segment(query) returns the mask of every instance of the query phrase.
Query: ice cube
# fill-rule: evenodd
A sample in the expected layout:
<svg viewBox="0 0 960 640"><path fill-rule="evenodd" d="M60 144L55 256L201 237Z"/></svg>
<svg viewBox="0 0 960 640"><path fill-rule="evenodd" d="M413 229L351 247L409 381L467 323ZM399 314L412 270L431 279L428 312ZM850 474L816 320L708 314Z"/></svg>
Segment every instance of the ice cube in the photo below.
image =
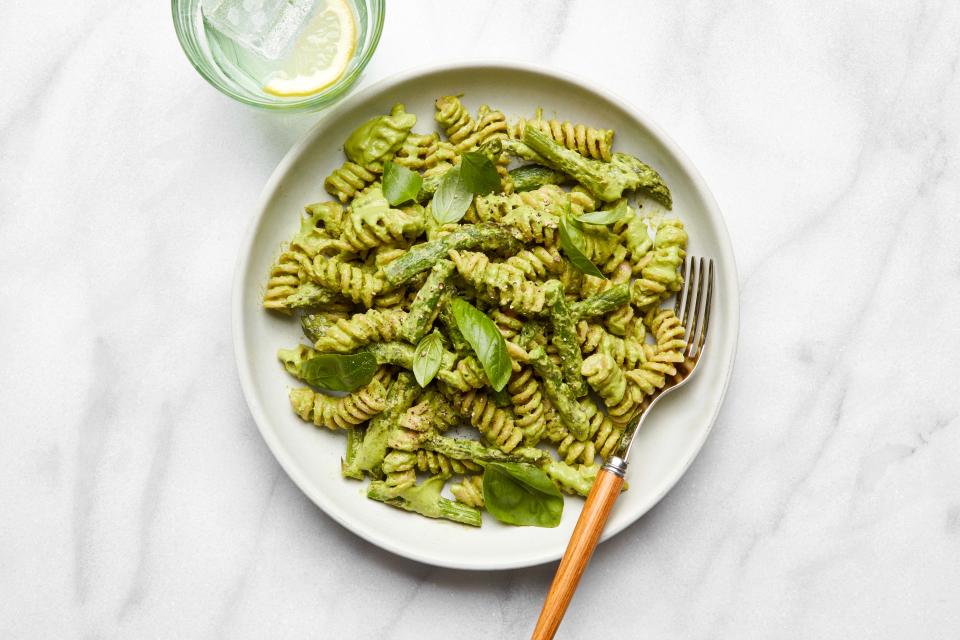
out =
<svg viewBox="0 0 960 640"><path fill-rule="evenodd" d="M202 0L203 13L208 24L238 45L271 60L280 60L290 50L300 31L313 13L318 0Z"/></svg>

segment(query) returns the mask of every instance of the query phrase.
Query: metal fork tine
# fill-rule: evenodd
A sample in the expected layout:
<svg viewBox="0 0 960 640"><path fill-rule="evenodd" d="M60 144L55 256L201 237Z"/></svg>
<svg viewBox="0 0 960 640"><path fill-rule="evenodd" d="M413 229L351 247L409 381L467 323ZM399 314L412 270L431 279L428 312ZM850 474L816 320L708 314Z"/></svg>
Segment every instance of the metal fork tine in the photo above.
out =
<svg viewBox="0 0 960 640"><path fill-rule="evenodd" d="M705 278L705 262L703 258L698 258L697 265L698 277L693 309L691 313L690 324L687 335L688 347L686 351L686 357L692 357L693 355L697 339L700 315L703 308L703 286Z"/></svg>
<svg viewBox="0 0 960 640"><path fill-rule="evenodd" d="M715 280L714 265L712 258L709 262L709 270L706 295L706 300L704 310L704 317L703 324L699 338L695 357L699 359L706 339L711 312L712 302L712 294L714 287Z"/></svg>
<svg viewBox="0 0 960 640"><path fill-rule="evenodd" d="M681 316L681 311L682 303L688 279L689 267L690 259L685 259L683 264L682 275L682 280L684 284L684 288L676 294L674 312L679 319Z"/></svg>
<svg viewBox="0 0 960 640"><path fill-rule="evenodd" d="M693 256L689 259L689 276L684 282L685 301L681 319L681 323L684 327L688 327L688 319L693 300L692 298L694 289L696 270Z"/></svg>
<svg viewBox="0 0 960 640"><path fill-rule="evenodd" d="M687 343L682 350L683 362L677 363L675 374L667 377L665 385L644 399L641 410L637 413L633 421L627 425L620 439L617 449L616 457L626 460L629 455L630 449L635 440L634 436L653 407L660 399L681 387L691 379L700 361L707 336L712 308L712 301L716 278L716 266L713 259L701 257L688 257L684 264L684 281L682 289L678 292L674 310L686 331L685 336Z"/></svg>

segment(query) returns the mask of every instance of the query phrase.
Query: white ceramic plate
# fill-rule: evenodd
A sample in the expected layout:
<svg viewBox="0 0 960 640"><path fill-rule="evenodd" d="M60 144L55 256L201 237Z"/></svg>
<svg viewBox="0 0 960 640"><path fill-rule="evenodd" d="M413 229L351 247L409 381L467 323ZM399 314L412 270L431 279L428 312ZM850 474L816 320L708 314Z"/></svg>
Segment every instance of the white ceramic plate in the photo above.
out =
<svg viewBox="0 0 960 640"><path fill-rule="evenodd" d="M285 241L295 233L304 204L329 198L322 188L323 178L343 160L341 144L358 124L402 101L419 119L416 131L434 130L433 101L438 96L461 93L470 109L487 102L511 116L531 115L538 105L565 119L616 129L615 148L632 153L655 167L664 177L674 195L674 212L686 224L690 237L689 254L716 257L718 265L718 285L709 345L698 374L684 390L663 400L649 418L632 451L628 476L630 488L618 500L603 536L608 539L638 519L673 487L701 448L719 411L733 364L739 321L738 287L733 253L719 208L694 166L657 126L624 101L585 82L540 69L506 63L474 63L441 66L402 74L357 93L329 112L285 157L268 181L240 251L233 293L233 331L240 378L249 407L265 441L289 476L319 507L347 528L380 547L421 562L461 569L504 569L538 564L560 558L578 516L583 500L568 497L561 525L553 529L503 526L485 513L483 528L476 529L445 521L429 520L364 498L364 484L340 477L340 460L345 448L345 436L305 424L290 409L286 391L295 384L275 358L277 348L294 345L302 338L296 322L262 310L261 301L269 267Z"/></svg>

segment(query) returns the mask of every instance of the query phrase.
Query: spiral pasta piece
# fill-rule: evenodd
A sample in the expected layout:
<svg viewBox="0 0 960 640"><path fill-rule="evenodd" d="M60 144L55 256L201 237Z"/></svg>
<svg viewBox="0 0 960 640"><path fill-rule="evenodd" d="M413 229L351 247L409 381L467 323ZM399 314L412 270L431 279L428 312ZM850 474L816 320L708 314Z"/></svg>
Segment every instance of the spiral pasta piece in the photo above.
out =
<svg viewBox="0 0 960 640"><path fill-rule="evenodd" d="M601 466L596 464L568 464L562 461L551 461L544 468L547 475L561 491L574 495L588 496Z"/></svg>
<svg viewBox="0 0 960 640"><path fill-rule="evenodd" d="M482 509L485 505L483 491L482 476L469 476L464 478L458 483L452 484L450 488L451 492L458 501L469 506Z"/></svg>
<svg viewBox="0 0 960 640"><path fill-rule="evenodd" d="M684 361L683 353L687 345L684 328L672 309L664 308L662 309L650 309L643 321L649 328L657 343L656 351L647 358L649 362L648 368L655 367L657 371L667 376L677 375L675 365Z"/></svg>
<svg viewBox="0 0 960 640"><path fill-rule="evenodd" d="M572 213L577 214L594 211L596 207L596 200L587 192L581 188L576 187L568 192L558 185L548 184L527 192L516 194L520 203L531 207L539 211L546 211L551 212L558 207L563 208L570 203Z"/></svg>
<svg viewBox="0 0 960 640"><path fill-rule="evenodd" d="M640 388L627 384L627 380L623 370L609 354L600 352L592 355L584 360L582 370L583 374L592 388L600 395L608 409L608 418L616 424L623 424L629 421L638 413L642 406L644 395Z"/></svg>
<svg viewBox="0 0 960 640"><path fill-rule="evenodd" d="M341 232L341 225L344 214L344 208L339 202L327 201L320 201L305 206L305 210L314 222L316 228L322 228L326 235L332 238L338 237Z"/></svg>
<svg viewBox="0 0 960 640"><path fill-rule="evenodd" d="M558 226L559 220L554 213L558 208L562 209L568 202L571 206L571 211L576 214L593 211L596 205L594 199L584 191L575 190L568 192L556 185L545 185L534 190L518 193L490 194L476 197L465 215L465 220L470 223L487 222L501 222L512 212L518 209L532 209L534 218L538 218L540 214L548 214L541 223L554 228ZM528 241L535 241L532 236ZM529 216L528 212L521 216Z"/></svg>
<svg viewBox="0 0 960 640"><path fill-rule="evenodd" d="M682 352L687 345L684 328L675 314L674 310L669 308L651 309L647 314L644 321L656 339L658 349L658 353L667 353L676 354L675 362L683 362Z"/></svg>
<svg viewBox="0 0 960 640"><path fill-rule="evenodd" d="M508 127L506 119L503 113L484 104L479 107L478 112L478 117L476 123L476 131L474 135L475 140L474 145L480 146L494 139L503 139L508 137Z"/></svg>
<svg viewBox="0 0 960 640"><path fill-rule="evenodd" d="M436 133L422 135L410 133L393 159L394 163L417 171L437 166L440 162L451 161L457 156L455 148L449 143L440 140Z"/></svg>
<svg viewBox="0 0 960 640"><path fill-rule="evenodd" d="M630 331L636 320L636 316L632 305L626 304L609 314L604 321L605 326L608 331L613 334L622 337L626 335Z"/></svg>
<svg viewBox="0 0 960 640"><path fill-rule="evenodd" d="M543 400L544 416L546 427L542 437L551 442L557 442L563 439L567 430L555 408L548 397L544 396Z"/></svg>
<svg viewBox="0 0 960 640"><path fill-rule="evenodd" d="M610 273L616 270L627 257L627 249L619 242L619 237L603 228L591 225L583 231L583 252L586 257L599 267L602 272Z"/></svg>
<svg viewBox="0 0 960 640"><path fill-rule="evenodd" d="M660 221L657 227L654 240L654 248L677 247L685 256L685 251L688 237L683 224L679 219L666 219Z"/></svg>
<svg viewBox="0 0 960 640"><path fill-rule="evenodd" d="M546 301L546 292L542 286L525 279L522 271L506 263L492 263L485 254L477 252L450 250L449 255L461 276L470 284L496 300L500 305L509 307L524 315L534 315L542 312Z"/></svg>
<svg viewBox="0 0 960 640"><path fill-rule="evenodd" d="M635 280L631 285L631 301L641 310L646 310L682 287L682 279L678 270L683 260L683 256L677 247L673 246L660 249L656 249L647 254L641 262L641 277Z"/></svg>
<svg viewBox="0 0 960 640"><path fill-rule="evenodd" d="M473 144L471 138L476 130L476 122L457 96L444 96L436 100L435 105L436 110L435 119L444 129L448 139L452 143L460 150L469 149Z"/></svg>
<svg viewBox="0 0 960 640"><path fill-rule="evenodd" d="M436 452L419 449L411 452L396 450L392 450L384 457L383 468L384 472L391 473L412 473L415 477L416 472L427 473L431 475L444 475L476 473L482 470L480 466L469 460L457 460Z"/></svg>
<svg viewBox="0 0 960 640"><path fill-rule="evenodd" d="M265 293L263 299L263 306L268 309L289 313L289 309L286 303L287 298L295 293L301 282L300 274L303 269L302 261L307 258L296 251L284 251L271 267Z"/></svg>
<svg viewBox="0 0 960 640"><path fill-rule="evenodd" d="M580 404L587 416L589 424L589 438L585 441L578 441L564 429L554 429L551 440L558 443L557 448L562 460L568 464L573 464L579 461L585 464L592 464L598 454L605 460L615 452L624 430L600 410L591 399L582 399Z"/></svg>
<svg viewBox="0 0 960 640"><path fill-rule="evenodd" d="M520 206L512 210L501 219L501 223L510 228L514 236L526 243L538 243L550 247L555 247L559 242L559 218L551 213L528 206Z"/></svg>
<svg viewBox="0 0 960 640"><path fill-rule="evenodd" d="M496 325L500 333L508 341L518 336L525 324L523 320L512 314L499 309L496 309L491 312L490 316Z"/></svg>
<svg viewBox="0 0 960 640"><path fill-rule="evenodd" d="M325 190L344 204L365 188L377 180L377 175L369 170L355 163L348 161L332 172L324 181Z"/></svg>
<svg viewBox="0 0 960 640"><path fill-rule="evenodd" d="M525 445L533 446L540 440L547 426L544 405L544 397L542 393L541 386L534 375L533 369L529 367L523 367L518 372L514 373L507 385L507 390L511 397L515 416L515 424L523 433Z"/></svg>
<svg viewBox="0 0 960 640"><path fill-rule="evenodd" d="M610 287L615 286L620 284L629 283L632 277L632 270L629 261L623 259L611 273L609 277Z"/></svg>
<svg viewBox="0 0 960 640"><path fill-rule="evenodd" d="M588 383L601 397L607 407L615 405L622 401L627 387L623 372L610 355L603 353L595 353L584 360L581 369L581 373L586 378Z"/></svg>
<svg viewBox="0 0 960 640"><path fill-rule="evenodd" d="M637 368L626 371L624 375L631 384L635 385L645 395L651 394L665 385L667 376L672 376L677 373L673 363L669 361L664 361L657 357L656 347L645 343L644 348L644 358Z"/></svg>
<svg viewBox="0 0 960 640"><path fill-rule="evenodd" d="M568 296L587 298L605 292L617 284L628 281L630 277L630 266L628 262L621 262L612 272L610 278L601 278L585 274L568 262L564 262L558 278L564 286L564 290ZM624 270L626 270L626 277L624 278Z"/></svg>
<svg viewBox="0 0 960 640"><path fill-rule="evenodd" d="M629 422L633 419L642 411L645 406L645 395L639 387L628 383L622 400L616 404L608 407L607 416L614 424L623 425ZM626 380L625 372L624 376Z"/></svg>
<svg viewBox="0 0 960 640"><path fill-rule="evenodd" d="M475 390L465 394L452 394L451 401L459 412L470 421L472 425L478 429L485 439L501 450L508 453L514 449L523 439L523 432L516 427L514 420L509 412L496 406L486 394Z"/></svg>
<svg viewBox="0 0 960 640"><path fill-rule="evenodd" d="M328 289L339 293L356 303L362 302L367 307L372 306L374 297L381 293L386 287L385 281L380 278L338 258L329 258L319 255L314 258L313 263L309 271L310 278L318 284Z"/></svg>
<svg viewBox="0 0 960 640"><path fill-rule="evenodd" d="M382 246L376 249L374 256L374 265L377 271L381 271L384 267L405 254L406 250L396 246Z"/></svg>
<svg viewBox="0 0 960 640"><path fill-rule="evenodd" d="M558 276L558 279L564 287L565 294L573 298L580 297L585 298L592 294L583 294L582 289L585 277L591 277L576 269L571 263L564 261L562 270ZM602 281L602 279L597 278L596 280Z"/></svg>
<svg viewBox="0 0 960 640"><path fill-rule="evenodd" d="M563 259L556 247L543 247L537 246L527 250L523 250L507 259L505 263L518 269L529 279L537 279L541 280L560 274L564 268Z"/></svg>
<svg viewBox="0 0 960 640"><path fill-rule="evenodd" d="M473 203L468 210L464 218L467 222L473 223L486 222L499 222L514 209L523 204L518 194L488 194L476 196Z"/></svg>
<svg viewBox="0 0 960 640"><path fill-rule="evenodd" d="M499 159L500 164L494 165L500 178L500 185L501 191L506 194L511 195L515 193L515 186L513 177L510 173L508 168L505 163L509 161L506 156L501 156L500 161Z"/></svg>
<svg viewBox="0 0 960 640"><path fill-rule="evenodd" d="M382 412L386 405L386 389L380 379L374 379L364 387L343 397L334 397L313 391L308 386L291 390L289 396L293 409L302 419L330 429L345 429L362 423Z"/></svg>
<svg viewBox="0 0 960 640"><path fill-rule="evenodd" d="M682 278L679 269L686 254L685 250L687 238L683 225L680 221L671 219L659 221L654 241L654 248L643 256L635 265L635 270L639 270L641 276L631 284L631 300L641 310L645 311L663 299L682 288Z"/></svg>
<svg viewBox="0 0 960 640"><path fill-rule="evenodd" d="M598 351L610 355L619 367L633 368L644 359L643 343L631 337L623 338L609 334L601 325L580 321L577 325L577 335L581 348L581 352L585 355L591 354Z"/></svg>
<svg viewBox="0 0 960 640"><path fill-rule="evenodd" d="M599 129L556 119L544 120L539 117L533 120L519 120L510 127L510 137L521 140L525 127L533 126L551 138L560 145L577 152L586 157L606 161L611 160L614 131L610 129Z"/></svg>
<svg viewBox="0 0 960 640"><path fill-rule="evenodd" d="M402 429L423 433L429 432L442 433L459 421L456 410L441 394L433 390L428 390L418 403L412 406L403 413L398 420L397 426Z"/></svg>
<svg viewBox="0 0 960 640"><path fill-rule="evenodd" d="M616 233L627 250L629 255L629 260L633 268L633 273L639 273L640 269L639 262L650 250L653 246L653 239L650 235L648 227L649 219L642 217L629 208L629 213L625 216L611 225L612 231Z"/></svg>
<svg viewBox="0 0 960 640"><path fill-rule="evenodd" d="M602 326L585 321L581 321L577 323L578 338L582 353L586 355L596 352L607 339L607 333Z"/></svg>
<svg viewBox="0 0 960 640"><path fill-rule="evenodd" d="M437 375L442 381L462 392L467 392L473 389L480 389L488 384L487 377L481 365L474 356L467 356L457 361L453 368L449 370L440 370Z"/></svg>
<svg viewBox="0 0 960 640"><path fill-rule="evenodd" d="M290 312L290 303L287 299L296 293L304 279L304 271L310 267L312 259L326 244L331 241L325 230L318 226L336 214L342 208L334 203L319 203L307 207L307 216L301 218L300 229L271 267L263 302L265 308L286 312Z"/></svg>
<svg viewBox="0 0 960 640"><path fill-rule="evenodd" d="M337 320L315 344L315 348L322 353L332 352L341 353L349 353L361 347L374 342L386 342L396 340L399 336L400 328L406 316L406 312L398 309L371 309L363 313L355 314L348 320Z"/></svg>
<svg viewBox="0 0 960 640"><path fill-rule="evenodd" d="M590 440L582 441L578 441L564 429L562 435L557 444L557 450L559 455L564 462L568 464L573 464L579 462L586 464L591 464L595 461L597 453L595 444Z"/></svg>
<svg viewBox="0 0 960 640"><path fill-rule="evenodd" d="M638 368L626 373L627 378L645 394L650 394L665 385L667 377L676 375L676 364L684 361L683 352L686 346L685 330L672 309L650 309L643 321L649 328L657 343L656 347L644 344L644 359Z"/></svg>
<svg viewBox="0 0 960 640"><path fill-rule="evenodd" d="M419 205L398 209L391 208L380 187L375 185L366 190L355 198L350 206L348 215L344 223L340 240L350 249L357 252L386 245L405 243L423 232L425 225L423 210Z"/></svg>
<svg viewBox="0 0 960 640"><path fill-rule="evenodd" d="M385 485L392 494L396 495L404 490L414 486L416 483L416 472L412 469L400 471L394 471L388 472L384 470L385 475L384 480Z"/></svg>
<svg viewBox="0 0 960 640"><path fill-rule="evenodd" d="M590 275L584 274L580 284L579 293L581 297L588 297L600 294L613 286L613 284L610 279L605 279Z"/></svg>
<svg viewBox="0 0 960 640"><path fill-rule="evenodd" d="M408 305L408 297L405 289L396 289L396 290L377 296L373 301L372 307L385 310L390 309L404 310Z"/></svg>

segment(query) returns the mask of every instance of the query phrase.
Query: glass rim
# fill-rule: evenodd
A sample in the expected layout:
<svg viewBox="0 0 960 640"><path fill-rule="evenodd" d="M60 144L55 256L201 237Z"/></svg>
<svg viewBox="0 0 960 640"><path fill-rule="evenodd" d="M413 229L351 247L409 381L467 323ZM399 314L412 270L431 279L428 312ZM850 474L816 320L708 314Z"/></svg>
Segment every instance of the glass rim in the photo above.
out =
<svg viewBox="0 0 960 640"><path fill-rule="evenodd" d="M367 5L369 33L352 69L319 93L294 100L276 101L265 98L261 100L238 92L231 86L213 60L204 53L195 28L195 17L190 10L202 0L170 0L174 26L179 43L191 65L209 84L225 95L239 102L258 108L277 111L307 111L319 108L331 102L345 92L357 79L369 62L378 45L383 30L385 0L355 0Z"/></svg>

